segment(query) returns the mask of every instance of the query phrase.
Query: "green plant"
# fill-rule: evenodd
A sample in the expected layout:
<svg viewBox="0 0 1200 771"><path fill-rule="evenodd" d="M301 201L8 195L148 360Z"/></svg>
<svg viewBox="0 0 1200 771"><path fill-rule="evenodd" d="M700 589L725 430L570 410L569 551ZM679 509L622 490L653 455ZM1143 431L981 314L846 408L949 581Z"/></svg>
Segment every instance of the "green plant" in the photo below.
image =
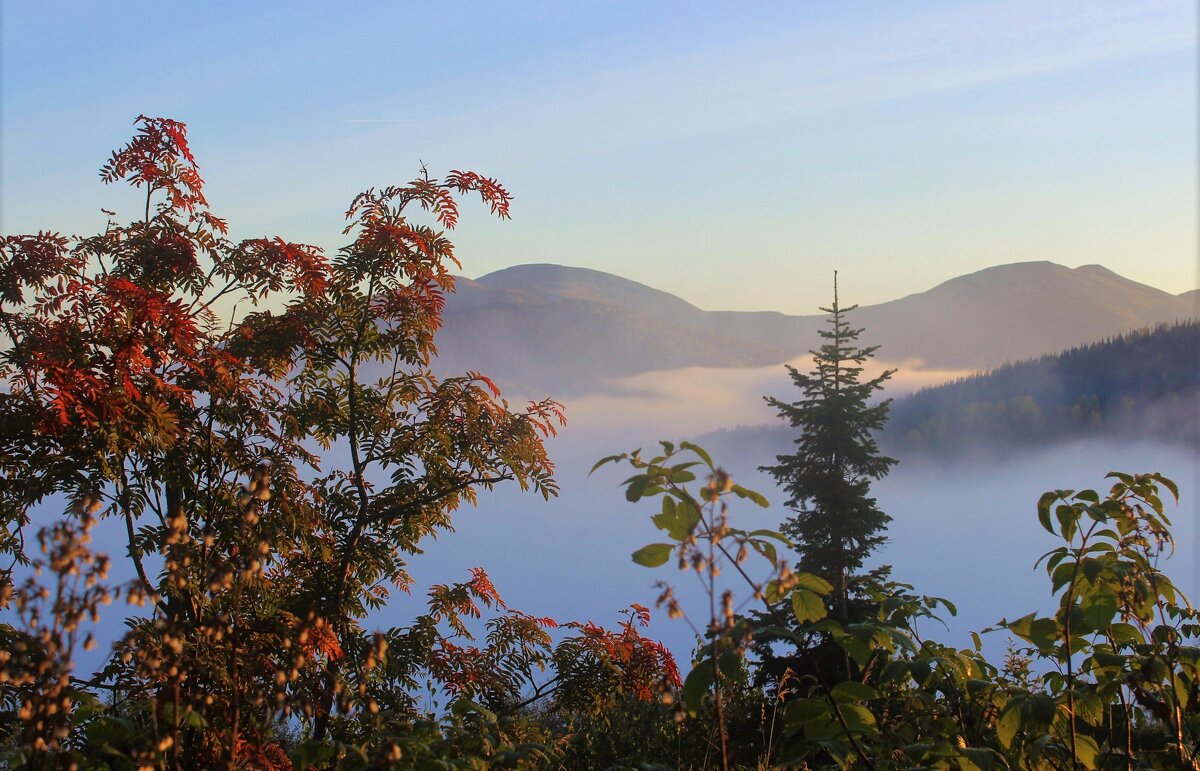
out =
<svg viewBox="0 0 1200 771"><path fill-rule="evenodd" d="M661 497L661 511L652 518L654 525L666 534L670 541L650 544L633 553L633 562L650 568L659 567L674 559L679 570L695 573L701 580L709 605L694 618L678 599L672 585L659 581L658 606L666 608L670 619L684 619L704 642L690 671L684 680L678 707L680 720L699 714L706 699L711 699L716 753L722 769L731 768L732 756L725 704L734 688L748 682L744 659L755 630L739 612L750 602L790 602L798 623L816 621L827 615L823 597L832 589L826 580L809 574L793 572L785 560L779 558L777 547L791 545L783 535L766 529L748 531L731 526L728 507L729 497L743 498L766 508L766 498L737 484L698 446L687 441L679 443L661 442L662 454L645 459L640 450L604 458L593 467L593 471L608 463L627 463L638 472L624 481L627 501L635 502L648 497ZM770 570L764 575L752 577L745 564L752 553L767 561ZM739 600L733 588L718 580L727 571L736 577L745 595ZM695 469L706 473L705 483L694 495L686 485L697 480Z"/></svg>
<svg viewBox="0 0 1200 771"><path fill-rule="evenodd" d="M1003 671L983 658L981 637L973 635L974 648L960 649L921 637L918 622L957 611L947 600L920 595L904 584L878 581L866 589L864 611L847 623L830 611L831 587L819 577L791 572L775 550L788 541L775 532L738 530L730 525L728 502L732 496L766 503L759 495L733 484L700 447L662 443L662 453L648 459L638 452L608 457L598 463L628 462L638 473L624 481L628 501L659 496L663 505L652 521L669 539L634 552L634 562L655 568L671 562L700 576L710 606L694 619L682 606L672 587L661 581L659 601L673 618L686 618L703 641L678 697L680 745L713 746L714 765L727 769L737 764L793 768L948 769L1163 769L1196 766L1200 618L1157 565L1173 545L1159 490L1176 494L1175 484L1160 475L1110 474L1115 482L1106 498L1091 490L1049 492L1038 503L1039 521L1065 543L1043 557L1061 608L1050 618L1031 614L999 626L1031 646L1008 654ZM845 659L841 667L788 670L776 682L761 686L765 660L746 653L753 641L785 640L802 650L812 649L815 638ZM768 616L742 616L743 606L755 600L786 602L793 618L786 628L770 625ZM733 700L759 707L759 721L731 720L729 706ZM746 559L755 552L767 558L772 570L756 579ZM731 572L747 591L741 603L720 579ZM675 754L676 766L709 767L703 756ZM694 495L686 486L697 479L694 469L708 471L707 483Z"/></svg>
<svg viewBox="0 0 1200 771"><path fill-rule="evenodd" d="M1096 490L1046 492L1037 503L1040 525L1065 542L1042 557L1060 606L1054 616L1028 615L999 625L1029 643L1037 660L1054 668L1042 677L1047 693L1015 697L998 717L997 730L1001 743L1018 757L1064 757L1083 768L1123 767L1127 768L1190 767L1197 763L1198 732L1197 712L1200 616L1159 567L1159 560L1175 550L1159 487L1178 499L1176 484L1159 474L1132 475L1114 472L1108 476L1115 481L1104 498ZM1035 704L1047 697L1053 700L1053 717L1033 722Z"/></svg>

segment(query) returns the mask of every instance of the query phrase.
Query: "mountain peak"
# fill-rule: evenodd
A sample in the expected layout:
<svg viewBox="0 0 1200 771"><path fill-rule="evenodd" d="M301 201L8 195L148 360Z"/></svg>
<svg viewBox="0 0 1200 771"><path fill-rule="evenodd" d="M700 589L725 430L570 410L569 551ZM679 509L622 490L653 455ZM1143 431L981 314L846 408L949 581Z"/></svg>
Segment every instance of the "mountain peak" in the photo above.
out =
<svg viewBox="0 0 1200 771"><path fill-rule="evenodd" d="M618 278L612 274L594 269L570 266L554 263L523 263L500 269L484 275L477 280L484 283L497 284L509 283L519 280L540 280L557 279L564 280L574 276L588 276Z"/></svg>
<svg viewBox="0 0 1200 771"><path fill-rule="evenodd" d="M655 370L685 367L750 367L774 365L803 354L816 340L826 318L754 312L705 312L671 294L598 270L554 264L524 264L500 270L472 281L464 279L448 301L438 344L446 371L478 369L531 393L580 394L604 388L603 382ZM1131 280L1095 264L1071 268L1046 260L995 266L947 281L928 291L855 311L855 324L866 328L865 342L880 345L884 361L923 361L928 368L984 369L1061 350L1160 322L1196 316L1196 295L1178 297Z"/></svg>
<svg viewBox="0 0 1200 771"><path fill-rule="evenodd" d="M477 283L492 288L535 294L543 299L549 298L602 303L635 309L663 317L681 313L689 314L700 313L699 309L674 295L616 275L593 269L549 263L518 264L487 274L477 279Z"/></svg>
<svg viewBox="0 0 1200 771"><path fill-rule="evenodd" d="M1131 280L1099 264L1087 264L1072 268L1050 261L1042 260L1008 263L989 267L945 281L926 293L936 293L962 291L971 292L984 291L989 294L1006 291L1044 296L1057 291L1078 292L1089 288L1101 293L1096 299L1103 297L1103 292L1122 291L1133 291L1144 299L1168 294Z"/></svg>

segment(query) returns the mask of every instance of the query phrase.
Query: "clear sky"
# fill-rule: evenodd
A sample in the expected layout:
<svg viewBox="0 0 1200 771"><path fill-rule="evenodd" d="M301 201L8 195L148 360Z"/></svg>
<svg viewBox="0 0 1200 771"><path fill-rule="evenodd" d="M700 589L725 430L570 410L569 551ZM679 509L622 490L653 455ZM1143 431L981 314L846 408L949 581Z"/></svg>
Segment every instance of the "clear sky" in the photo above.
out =
<svg viewBox="0 0 1200 771"><path fill-rule="evenodd" d="M276 234L329 247L340 244L341 213L357 190L410 179L423 160L434 173L464 167L499 177L516 195L511 223L490 222L482 207L468 207L456 236L469 277L523 262L554 262L609 271L673 292L704 308L811 312L827 299L830 273L840 268L845 299L870 304L924 289L950 277L1004 262L1046 258L1069 266L1096 263L1174 293L1197 287L1197 21L1195 0L943 2L416 2L74 2L3 0L0 48L3 233L50 229L85 234L103 228L102 205L134 213L131 199L98 183L96 168L127 137L136 114L163 115L188 122L214 211L231 219L235 236Z"/></svg>

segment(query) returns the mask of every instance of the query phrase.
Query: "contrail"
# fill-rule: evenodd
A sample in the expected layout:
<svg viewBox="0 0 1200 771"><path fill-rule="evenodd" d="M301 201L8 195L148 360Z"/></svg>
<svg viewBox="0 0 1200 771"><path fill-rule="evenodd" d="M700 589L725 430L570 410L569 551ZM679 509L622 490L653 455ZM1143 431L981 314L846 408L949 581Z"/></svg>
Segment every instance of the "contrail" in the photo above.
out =
<svg viewBox="0 0 1200 771"><path fill-rule="evenodd" d="M362 123L403 123L412 122L412 119L343 119L342 123L353 123L357 124Z"/></svg>

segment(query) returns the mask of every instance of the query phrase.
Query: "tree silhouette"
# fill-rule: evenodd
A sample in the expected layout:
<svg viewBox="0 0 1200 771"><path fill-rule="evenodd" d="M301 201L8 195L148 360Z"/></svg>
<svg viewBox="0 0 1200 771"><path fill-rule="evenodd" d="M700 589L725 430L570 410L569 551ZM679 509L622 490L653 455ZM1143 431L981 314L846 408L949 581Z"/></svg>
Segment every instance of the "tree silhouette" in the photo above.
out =
<svg viewBox="0 0 1200 771"><path fill-rule="evenodd" d="M137 579L124 595L151 613L133 617L108 666L88 683L121 693L120 705L153 731L97 735L148 762L233 768L287 714L301 714L316 741L332 734L341 742L388 734L381 725L364 729L383 704L401 719L412 697L402 684L429 668L445 626L498 600L482 572L444 603L434 591L425 621L373 635L362 627L364 615L385 603L390 588L410 589L406 561L426 536L451 526L452 512L481 490L509 479L550 497L557 489L543 441L563 419L558 404L548 399L513 410L488 378L475 372L440 380L428 369L446 293L454 289L454 249L445 232L458 222L458 197L476 193L495 216L508 217L509 195L495 180L463 171L360 194L347 211L349 243L330 260L318 248L273 237L231 241L225 221L210 212L182 122L141 116L135 138L103 165L101 177L145 190L145 207L128 225L112 221L98 236L71 239L52 233L6 236L0 244L0 514L5 522L0 548L14 562L29 561L22 535L33 507L69 500L65 521L113 518L122 524ZM520 636L543 643L539 623L514 618L503 630L510 649ZM47 661L70 661L52 635L21 642ZM84 540L51 561L69 571L87 550ZM58 605L31 621L62 612L74 631L81 613ZM43 748L61 740L52 723L38 723ZM0 577L6 604L14 579L8 569ZM4 691L5 704L28 696ZM15 673L27 662L8 658Z"/></svg>
<svg viewBox="0 0 1200 771"><path fill-rule="evenodd" d="M886 422L890 399L871 405L870 400L896 370L887 370L870 379L863 379L863 365L872 357L878 346L859 347L857 340L862 330L852 328L845 316L858 306L840 307L835 273L833 306L820 309L829 314L829 329L819 332L824 342L813 354L813 368L808 374L787 366L794 384L802 391L802 397L792 403L773 398L766 399L791 426L800 430L793 454L777 456L777 464L759 469L770 473L789 496L786 506L794 512L780 528L793 542L799 557L798 568L828 580L834 587L832 600L845 620L851 580L871 551L885 540L882 532L890 519L869 495L871 481L885 476L896 461L881 454L873 436Z"/></svg>

